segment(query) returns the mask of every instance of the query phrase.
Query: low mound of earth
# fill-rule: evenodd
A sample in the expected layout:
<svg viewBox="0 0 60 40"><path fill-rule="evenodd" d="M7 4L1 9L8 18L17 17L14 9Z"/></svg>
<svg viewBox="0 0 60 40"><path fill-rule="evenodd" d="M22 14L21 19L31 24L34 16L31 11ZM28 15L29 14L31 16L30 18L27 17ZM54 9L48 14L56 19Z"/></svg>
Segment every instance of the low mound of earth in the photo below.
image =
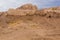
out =
<svg viewBox="0 0 60 40"><path fill-rule="evenodd" d="M25 4L27 5L24 5L18 8L14 9L9 9L8 11L4 12L0 12L0 40L60 40L60 7L47 8L39 10L38 9L35 5L29 4Z"/></svg>

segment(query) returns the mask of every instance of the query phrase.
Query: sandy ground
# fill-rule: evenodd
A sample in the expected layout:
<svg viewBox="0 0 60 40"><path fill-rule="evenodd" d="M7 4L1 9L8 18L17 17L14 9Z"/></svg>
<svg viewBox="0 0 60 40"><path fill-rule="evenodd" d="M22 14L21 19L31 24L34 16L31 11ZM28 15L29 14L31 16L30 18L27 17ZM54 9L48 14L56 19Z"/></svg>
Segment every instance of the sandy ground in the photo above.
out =
<svg viewBox="0 0 60 40"><path fill-rule="evenodd" d="M5 25L9 27L6 27L0 28L0 40L60 40L60 18L48 18L37 16L26 16L22 17L19 17L21 18L14 23L10 23L7 25Z"/></svg>

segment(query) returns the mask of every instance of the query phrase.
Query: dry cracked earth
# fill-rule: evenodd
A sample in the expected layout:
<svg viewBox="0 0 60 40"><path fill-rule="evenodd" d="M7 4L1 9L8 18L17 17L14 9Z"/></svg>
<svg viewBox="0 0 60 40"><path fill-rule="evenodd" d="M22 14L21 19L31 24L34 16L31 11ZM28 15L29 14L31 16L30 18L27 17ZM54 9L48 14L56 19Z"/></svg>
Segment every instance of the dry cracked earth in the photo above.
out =
<svg viewBox="0 0 60 40"><path fill-rule="evenodd" d="M57 8L49 8L49 9L36 10L34 9L34 12L30 13L31 11L26 11L27 12L23 11L23 13L21 12L21 8L20 11L19 10L17 11L17 10L12 10L12 12L11 12L11 10L10 11L4 12L1 13L0 15L0 40L60 40L60 13L58 12L57 11L59 8L57 9ZM27 9L28 7L31 9L32 6L31 5L27 5ZM23 8L26 8L25 6L26 6L25 4ZM16 14L10 14L10 13L16 13ZM22 13L22 15L20 15L20 13ZM53 9L52 11L51 9ZM49 10L48 12L47 10ZM56 10L55 12L54 10ZM25 15L24 13L26 13ZM17 15L17 14L19 14ZM31 6L31 7L30 6ZM34 8L34 7L33 8ZM35 7L36 8L36 7ZM51 11L50 10L51 10ZM16 12L15 12L16 11ZM3 13L3 14L2 13ZM24 15L23 14L24 14Z"/></svg>

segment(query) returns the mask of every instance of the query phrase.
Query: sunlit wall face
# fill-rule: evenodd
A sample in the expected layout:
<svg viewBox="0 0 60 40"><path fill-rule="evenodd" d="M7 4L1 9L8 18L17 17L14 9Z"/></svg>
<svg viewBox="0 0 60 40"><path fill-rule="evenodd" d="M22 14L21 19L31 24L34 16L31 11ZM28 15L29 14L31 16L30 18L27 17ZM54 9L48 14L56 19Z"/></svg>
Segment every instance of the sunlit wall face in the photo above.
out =
<svg viewBox="0 0 60 40"><path fill-rule="evenodd" d="M0 0L0 11L4 11L9 9L10 8L15 8L24 4L29 3L34 4L38 6L38 8L44 8L56 6L60 6L60 0Z"/></svg>

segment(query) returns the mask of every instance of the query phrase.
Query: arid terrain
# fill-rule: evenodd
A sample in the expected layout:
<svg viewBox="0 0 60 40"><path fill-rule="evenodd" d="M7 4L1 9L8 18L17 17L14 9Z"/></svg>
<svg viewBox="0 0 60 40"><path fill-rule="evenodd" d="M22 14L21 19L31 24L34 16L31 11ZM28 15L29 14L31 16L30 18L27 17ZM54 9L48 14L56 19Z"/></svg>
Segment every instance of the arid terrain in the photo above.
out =
<svg viewBox="0 0 60 40"><path fill-rule="evenodd" d="M15 9L10 8L8 11L4 12L0 12L0 40L60 40L60 7L55 7L42 9L38 10L38 9L39 8L34 5L30 4L26 4L22 6Z"/></svg>

